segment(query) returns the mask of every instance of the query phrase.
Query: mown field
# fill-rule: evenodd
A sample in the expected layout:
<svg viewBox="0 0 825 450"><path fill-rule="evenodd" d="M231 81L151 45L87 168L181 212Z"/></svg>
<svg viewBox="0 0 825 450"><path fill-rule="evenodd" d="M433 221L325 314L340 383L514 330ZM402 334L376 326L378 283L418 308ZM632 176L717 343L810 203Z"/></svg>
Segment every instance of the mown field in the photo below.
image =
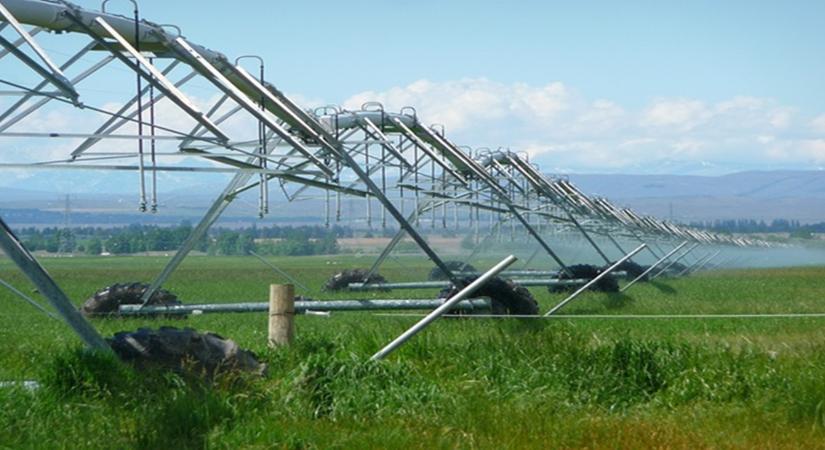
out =
<svg viewBox="0 0 825 450"><path fill-rule="evenodd" d="M516 319L442 319L381 363L367 363L369 356L413 323L417 318L354 313L298 317L296 345L274 351L266 347L266 314L200 315L182 321L138 319L94 320L104 335L145 326L188 326L221 334L256 352L271 367L265 379L224 377L208 384L176 374L138 374L106 357L86 354L69 329L0 289L0 381L37 380L43 387L33 391L12 387L0 387L0 448L745 448L825 448L825 318L589 319L520 320ZM625 295L588 293L562 310L563 314L825 313L825 268L719 271L635 286ZM188 259L166 286L187 303L267 300L268 284L284 281L254 258L195 257ZM109 283L149 279L161 269L165 257L44 259L44 265L77 303ZM328 276L345 267L366 267L371 259L348 256L270 259L311 287L319 287ZM429 269L425 261L409 257L389 261L381 272L391 281L423 280ZM6 260L0 260L0 278L30 290L29 285ZM545 311L563 297L535 287L531 289ZM394 297L431 296L435 291L397 291ZM368 295L348 293L325 298L362 298Z"/></svg>

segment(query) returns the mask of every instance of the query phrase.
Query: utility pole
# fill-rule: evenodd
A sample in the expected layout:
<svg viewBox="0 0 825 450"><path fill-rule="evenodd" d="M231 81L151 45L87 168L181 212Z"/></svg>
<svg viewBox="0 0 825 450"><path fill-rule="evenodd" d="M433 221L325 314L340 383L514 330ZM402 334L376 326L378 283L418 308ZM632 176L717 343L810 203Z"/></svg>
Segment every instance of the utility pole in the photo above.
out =
<svg viewBox="0 0 825 450"><path fill-rule="evenodd" d="M58 246L58 254L62 255L65 253L72 254L73 252L71 229L71 205L70 194L66 194L64 202L64 218L63 229L60 235Z"/></svg>

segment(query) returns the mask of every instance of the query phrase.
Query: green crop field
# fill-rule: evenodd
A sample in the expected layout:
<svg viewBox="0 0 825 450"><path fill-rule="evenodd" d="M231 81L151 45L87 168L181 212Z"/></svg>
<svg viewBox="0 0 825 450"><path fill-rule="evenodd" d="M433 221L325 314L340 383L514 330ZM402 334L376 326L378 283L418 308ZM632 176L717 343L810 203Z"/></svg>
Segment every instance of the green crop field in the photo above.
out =
<svg viewBox="0 0 825 450"><path fill-rule="evenodd" d="M551 448L825 448L825 317L619 319L615 318L509 319L442 319L383 361L369 364L368 357L416 321L416 317L378 315L366 312L297 317L297 340L292 347L273 350L266 346L267 316L261 313L190 316L187 320L97 319L93 323L104 335L145 326L185 326L218 333L257 353L270 367L266 378L225 376L208 383L171 373L137 373L105 356L82 352L79 341L65 325L47 317L4 290L0 290L0 381L38 380L40 389L0 386L0 448ZM825 267L717 271L633 286L626 295L587 293L560 312L567 314L660 314L825 313ZM165 286L187 303L267 301L268 285L285 281L254 258L190 257ZM77 304L109 283L151 279L161 269L166 257L44 259L45 266ZM367 267L372 259L349 256L269 259L312 288L320 288L326 278L345 267ZM423 280L430 268L424 260L409 257L388 261L381 273L391 281ZM297 294L327 298L433 297L435 290L329 294L316 291ZM7 260L0 260L0 278L30 292L30 286ZM531 288L544 312L564 297L541 288Z"/></svg>

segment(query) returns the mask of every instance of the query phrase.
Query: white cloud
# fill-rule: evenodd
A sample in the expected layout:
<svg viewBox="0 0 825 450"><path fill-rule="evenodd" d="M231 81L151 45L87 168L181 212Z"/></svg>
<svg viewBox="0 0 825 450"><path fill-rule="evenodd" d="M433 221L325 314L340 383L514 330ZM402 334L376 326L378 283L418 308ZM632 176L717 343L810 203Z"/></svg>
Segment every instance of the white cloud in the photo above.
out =
<svg viewBox="0 0 825 450"><path fill-rule="evenodd" d="M825 113L814 118L810 123L810 127L814 132L825 134Z"/></svg>
<svg viewBox="0 0 825 450"><path fill-rule="evenodd" d="M771 115L769 123L776 128L782 129L786 128L790 125L792 117L792 111L789 109L775 110Z"/></svg>
<svg viewBox="0 0 825 450"><path fill-rule="evenodd" d="M551 83L544 86L534 87L521 83L508 85L484 79L464 79L438 83L425 80L420 80L403 87L396 87L383 92L367 91L352 96L343 103L344 107L351 110L360 108L365 102L374 101L382 103L387 110L397 110L406 106L414 106L419 116L430 122L443 124L450 131L459 131L477 126L481 123L513 118L526 122L539 122L552 120L570 107L571 92L561 83Z"/></svg>
<svg viewBox="0 0 825 450"><path fill-rule="evenodd" d="M703 102L697 100L681 99L675 99L671 100L657 100L643 113L641 121L641 126L652 127L662 127L673 128L684 131L694 128L699 125L710 117L711 113Z"/></svg>
<svg viewBox="0 0 825 450"><path fill-rule="evenodd" d="M817 139L813 140L808 140L803 143L802 149L814 162L819 163L825 163L825 139Z"/></svg>
<svg viewBox="0 0 825 450"><path fill-rule="evenodd" d="M739 96L715 102L691 98L656 98L642 108L629 108L609 99L590 99L565 84L556 82L540 86L500 83L481 78L439 82L423 80L381 92L369 91L356 94L343 103L349 109L358 109L365 101L379 101L390 111L409 105L417 107L420 119L426 123L444 123L452 140L462 144L495 148L500 146L526 151L544 167L563 167L578 171L616 171L681 170L693 166L706 170L710 166L722 170L741 170L776 166L805 168L809 164L821 162L821 145L805 134L812 129L825 133L825 114L809 121L809 127L799 118L797 109L768 98Z"/></svg>
<svg viewBox="0 0 825 450"><path fill-rule="evenodd" d="M765 98L739 96L715 102L692 98L655 98L642 107L628 107L608 98L590 98L560 81L537 86L521 83L503 83L483 78L468 78L450 81L421 80L382 91L365 91L352 96L342 103L346 109L360 109L364 102L379 101L389 111L397 111L406 106L414 106L424 124L441 123L455 142L476 147L504 147L527 152L543 167L579 171L629 171L676 170L692 162L705 167L705 161L733 170L775 165L803 168L825 162L825 114L815 117L800 117L796 108ZM92 132L106 118L97 114L65 106L40 110L15 129L28 131ZM5 139L7 152L0 152L0 161L11 162L63 158L80 140ZM187 132L195 122L169 101L162 101L157 108L158 123ZM235 140L254 139L256 122L247 114L242 113L219 125ZM204 92L189 93L189 98L205 112L217 99L214 88ZM133 149L134 141L107 141L94 149L99 151ZM292 95L293 100L303 108L326 104L322 99ZM164 142L162 149L173 149L178 142ZM113 101L104 107L114 111L121 105ZM122 128L121 133L135 133L134 125Z"/></svg>

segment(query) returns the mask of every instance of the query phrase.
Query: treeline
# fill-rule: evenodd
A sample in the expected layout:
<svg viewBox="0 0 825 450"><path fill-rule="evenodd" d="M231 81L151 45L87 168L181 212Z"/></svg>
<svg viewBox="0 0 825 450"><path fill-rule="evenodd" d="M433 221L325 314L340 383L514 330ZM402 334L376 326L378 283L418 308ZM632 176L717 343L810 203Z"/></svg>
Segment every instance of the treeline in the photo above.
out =
<svg viewBox="0 0 825 450"><path fill-rule="evenodd" d="M721 220L697 222L691 222L690 225L694 227L716 232L729 233L825 233L825 222L803 225L797 220L775 219L769 223L762 220L758 221L751 219L739 219L737 220Z"/></svg>
<svg viewBox="0 0 825 450"><path fill-rule="evenodd" d="M17 233L31 251L45 251L51 253L84 253L97 256L102 253L127 254L154 251L173 251L179 248L192 231L192 225L187 222L174 227L163 227L148 225L135 225L119 228L88 227L64 228L22 228ZM327 228L320 226L271 226L236 229L214 228L195 244L195 249L213 255L245 255L251 251L266 255L284 255L289 256L338 253L337 237L352 237L352 229L338 226Z"/></svg>

